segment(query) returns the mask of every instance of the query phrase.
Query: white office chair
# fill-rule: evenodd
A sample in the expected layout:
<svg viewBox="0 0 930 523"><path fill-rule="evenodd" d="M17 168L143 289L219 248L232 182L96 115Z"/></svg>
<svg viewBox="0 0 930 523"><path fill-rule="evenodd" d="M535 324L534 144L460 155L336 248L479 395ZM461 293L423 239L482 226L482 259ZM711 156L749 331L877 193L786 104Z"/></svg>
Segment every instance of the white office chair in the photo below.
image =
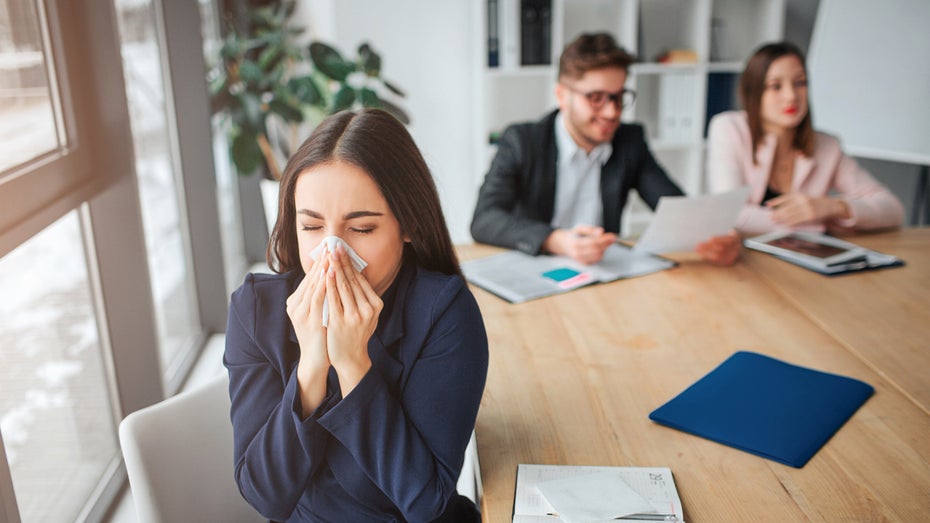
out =
<svg viewBox="0 0 930 523"><path fill-rule="evenodd" d="M477 450L477 446L475 432L473 431L465 453L465 458L463 463L463 467L457 482L457 492L462 495L467 497L475 503L480 510L483 493Z"/></svg>
<svg viewBox="0 0 930 523"><path fill-rule="evenodd" d="M249 523L267 521L246 503L239 493L233 474L233 435L229 415L228 376L224 372L202 386L182 393L130 414L119 425L119 435L134 501L140 521L144 523L170 523L186 521Z"/></svg>

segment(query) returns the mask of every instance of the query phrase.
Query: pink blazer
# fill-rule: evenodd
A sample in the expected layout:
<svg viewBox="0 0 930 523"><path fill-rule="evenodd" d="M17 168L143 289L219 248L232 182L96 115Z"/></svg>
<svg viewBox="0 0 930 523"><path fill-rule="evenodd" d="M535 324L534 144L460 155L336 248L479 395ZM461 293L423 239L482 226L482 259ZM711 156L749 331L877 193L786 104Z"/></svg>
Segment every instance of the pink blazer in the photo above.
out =
<svg viewBox="0 0 930 523"><path fill-rule="evenodd" d="M814 157L799 157L795 162L792 190L818 197L826 196L834 190L849 206L852 218L831 222L831 227L862 230L901 226L903 219L903 208L899 200L883 185L877 181L853 159L843 153L837 138L817 131ZM776 146L776 138L767 134L760 144L757 155L758 165L753 165L751 139L747 116L744 111L727 111L714 116L709 125L706 173L710 192L724 192L747 184L750 188L749 200L740 213L736 230L745 235L753 235L788 228L772 221L771 210L760 205L766 191ZM794 229L824 232L827 224L809 224Z"/></svg>

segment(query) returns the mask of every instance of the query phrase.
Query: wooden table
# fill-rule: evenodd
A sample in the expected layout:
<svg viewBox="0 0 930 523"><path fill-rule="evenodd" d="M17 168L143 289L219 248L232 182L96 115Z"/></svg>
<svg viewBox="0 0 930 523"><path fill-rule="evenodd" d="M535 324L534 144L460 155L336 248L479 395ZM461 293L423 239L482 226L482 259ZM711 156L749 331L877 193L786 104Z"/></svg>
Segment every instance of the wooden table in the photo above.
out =
<svg viewBox="0 0 930 523"><path fill-rule="evenodd" d="M897 255L906 261L907 268L848 275L827 278L761 254L746 257L747 264L769 282L771 286L881 375L887 378L930 414L930 228L915 228L887 233L850 237L849 240L872 249Z"/></svg>
<svg viewBox="0 0 930 523"><path fill-rule="evenodd" d="M716 268L683 254L678 268L638 278L599 285L518 305L509 304L474 286L490 338L489 377L476 428L483 492L483 519L491 523L510 522L517 463L635 466L669 466L674 473L688 522L749 521L922 521L930 516L930 360L927 322L930 228L855 238L858 243L901 256L909 263L906 267L830 279L750 251L735 267ZM873 385L877 392L801 470L789 467L651 422L648 414L739 350L753 350L797 364L857 378ZM459 247L463 260L498 252L486 246Z"/></svg>

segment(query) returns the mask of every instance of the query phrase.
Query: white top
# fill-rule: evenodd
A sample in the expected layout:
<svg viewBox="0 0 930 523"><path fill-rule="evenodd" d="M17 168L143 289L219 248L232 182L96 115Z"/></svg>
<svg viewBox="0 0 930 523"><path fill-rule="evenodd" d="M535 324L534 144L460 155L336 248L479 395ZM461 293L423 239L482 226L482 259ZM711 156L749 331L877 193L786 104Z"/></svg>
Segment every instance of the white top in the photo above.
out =
<svg viewBox="0 0 930 523"><path fill-rule="evenodd" d="M612 153L612 146L609 142L597 145L589 154L579 147L567 130L561 111L555 118L556 143L558 150L557 161L555 206L551 223L552 227L569 229L579 224L603 226L603 207L600 189L600 176L601 168L608 160Z"/></svg>

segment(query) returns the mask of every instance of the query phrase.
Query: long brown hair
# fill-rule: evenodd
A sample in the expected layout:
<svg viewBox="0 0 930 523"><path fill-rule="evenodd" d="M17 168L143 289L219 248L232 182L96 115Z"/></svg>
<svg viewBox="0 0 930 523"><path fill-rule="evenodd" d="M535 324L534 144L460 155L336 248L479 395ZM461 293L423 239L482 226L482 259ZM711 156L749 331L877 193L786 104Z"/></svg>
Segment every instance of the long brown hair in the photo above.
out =
<svg viewBox="0 0 930 523"><path fill-rule="evenodd" d="M749 60L740 78L739 87L740 98L747 115L751 135L753 151L753 164L757 163L756 152L764 134L761 113L761 101L765 88L765 79L769 68L774 61L784 56L794 56L798 58L806 73L806 62L803 52L793 44L786 42L778 42L763 45L755 51ZM808 157L812 156L815 144L815 135L812 124L811 108L808 100L807 113L796 129L793 143L793 147L801 151Z"/></svg>
<svg viewBox="0 0 930 523"><path fill-rule="evenodd" d="M336 161L348 162L364 170L377 185L399 223L401 232L411 240L404 248L404 257L427 269L449 274L462 275L446 224L435 184L423 157L404 125L388 113L378 109L363 109L357 112L344 111L326 118L290 158L282 174L278 207L278 218L272 231L266 254L267 263L279 273L301 268L296 229L295 189L298 177L304 172L318 165Z"/></svg>

